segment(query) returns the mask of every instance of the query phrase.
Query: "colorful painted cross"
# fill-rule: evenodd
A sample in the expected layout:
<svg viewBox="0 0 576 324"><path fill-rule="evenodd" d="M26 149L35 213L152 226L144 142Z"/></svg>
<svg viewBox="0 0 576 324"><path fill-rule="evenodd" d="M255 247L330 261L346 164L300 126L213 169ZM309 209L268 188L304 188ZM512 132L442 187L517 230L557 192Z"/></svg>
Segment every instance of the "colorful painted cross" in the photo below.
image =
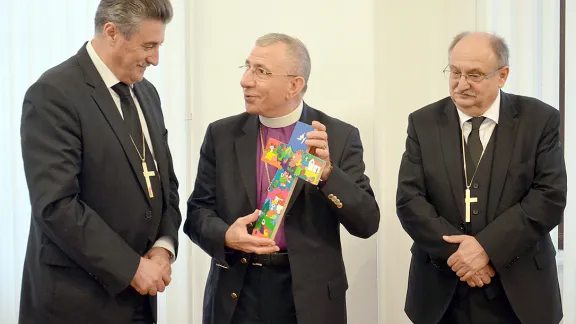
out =
<svg viewBox="0 0 576 324"><path fill-rule="evenodd" d="M305 143L307 133L314 130L312 126L298 121L288 144L283 143L271 138L268 141L261 160L279 169L274 177L268 190L267 197L261 209L261 211L252 233L253 236L266 237L274 239L287 207L297 181L300 178L315 185L318 184L326 163L325 161L309 153L309 148Z"/></svg>

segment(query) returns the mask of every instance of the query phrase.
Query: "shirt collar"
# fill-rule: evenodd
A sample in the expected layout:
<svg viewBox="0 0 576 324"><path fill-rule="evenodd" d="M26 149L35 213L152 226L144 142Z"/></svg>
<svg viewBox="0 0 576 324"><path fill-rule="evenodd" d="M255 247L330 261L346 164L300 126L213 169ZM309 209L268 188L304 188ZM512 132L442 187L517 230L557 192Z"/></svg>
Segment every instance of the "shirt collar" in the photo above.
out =
<svg viewBox="0 0 576 324"><path fill-rule="evenodd" d="M285 116L273 118L265 117L260 115L259 118L261 123L265 126L271 128L280 128L285 127L291 125L295 123L300 119L303 109L303 101L301 101L297 108Z"/></svg>
<svg viewBox="0 0 576 324"><path fill-rule="evenodd" d="M482 116L488 118L498 124L500 108L500 92L499 90L497 97L494 101L490 107ZM472 117L463 112L459 109L457 107L457 111L459 116L460 124L460 126L463 127L464 123L468 121Z"/></svg>
<svg viewBox="0 0 576 324"><path fill-rule="evenodd" d="M108 89L110 88L120 82L120 81L101 59L93 47L90 40L86 46L87 51L91 59L97 70L104 82Z"/></svg>

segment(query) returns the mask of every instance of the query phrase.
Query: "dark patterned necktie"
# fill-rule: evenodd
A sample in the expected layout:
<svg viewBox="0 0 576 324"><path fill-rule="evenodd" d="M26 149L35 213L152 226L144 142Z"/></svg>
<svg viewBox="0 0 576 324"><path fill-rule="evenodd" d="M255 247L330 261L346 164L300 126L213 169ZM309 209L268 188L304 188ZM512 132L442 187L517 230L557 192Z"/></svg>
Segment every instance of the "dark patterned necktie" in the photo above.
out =
<svg viewBox="0 0 576 324"><path fill-rule="evenodd" d="M472 125L472 129L468 137L467 145L472 159L475 166L477 166L483 151L483 147L480 138L479 132L480 126L486 117L474 117L468 120Z"/></svg>

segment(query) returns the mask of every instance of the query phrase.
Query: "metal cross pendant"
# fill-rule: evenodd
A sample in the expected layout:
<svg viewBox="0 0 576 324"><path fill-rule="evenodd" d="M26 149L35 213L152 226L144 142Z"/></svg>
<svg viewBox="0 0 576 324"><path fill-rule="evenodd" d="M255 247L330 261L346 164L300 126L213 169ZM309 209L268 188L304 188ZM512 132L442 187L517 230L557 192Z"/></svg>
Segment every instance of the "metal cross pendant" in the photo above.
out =
<svg viewBox="0 0 576 324"><path fill-rule="evenodd" d="M470 190L468 187L465 191L465 200L466 210L465 208L466 214L466 223L469 223L470 221L470 207L471 203L477 203L478 201L477 197L471 197L470 194Z"/></svg>
<svg viewBox="0 0 576 324"><path fill-rule="evenodd" d="M155 176L155 172L154 171L150 171L148 170L146 162L142 162L143 172L143 174L145 178L146 184L150 198L153 198L154 196L150 179L150 177Z"/></svg>

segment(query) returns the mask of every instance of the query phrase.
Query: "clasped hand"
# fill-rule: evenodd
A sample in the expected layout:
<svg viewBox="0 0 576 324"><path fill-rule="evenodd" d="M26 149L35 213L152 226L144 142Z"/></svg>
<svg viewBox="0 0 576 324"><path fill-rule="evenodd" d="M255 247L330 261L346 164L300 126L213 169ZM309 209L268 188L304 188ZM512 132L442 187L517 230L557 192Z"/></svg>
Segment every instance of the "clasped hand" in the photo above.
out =
<svg viewBox="0 0 576 324"><path fill-rule="evenodd" d="M470 287L481 287L490 283L492 278L495 276L495 270L489 264L489 257L483 248L473 236L465 235L454 235L450 236L443 236L443 238L446 242L459 244L458 250L448 258L447 263L460 279L462 281L466 281Z"/></svg>
<svg viewBox="0 0 576 324"><path fill-rule="evenodd" d="M164 292L166 286L168 286L171 280L171 272L170 253L162 247L154 247L143 257L140 258L140 262L136 273L130 285L142 295L149 295L153 296L160 292Z"/></svg>

